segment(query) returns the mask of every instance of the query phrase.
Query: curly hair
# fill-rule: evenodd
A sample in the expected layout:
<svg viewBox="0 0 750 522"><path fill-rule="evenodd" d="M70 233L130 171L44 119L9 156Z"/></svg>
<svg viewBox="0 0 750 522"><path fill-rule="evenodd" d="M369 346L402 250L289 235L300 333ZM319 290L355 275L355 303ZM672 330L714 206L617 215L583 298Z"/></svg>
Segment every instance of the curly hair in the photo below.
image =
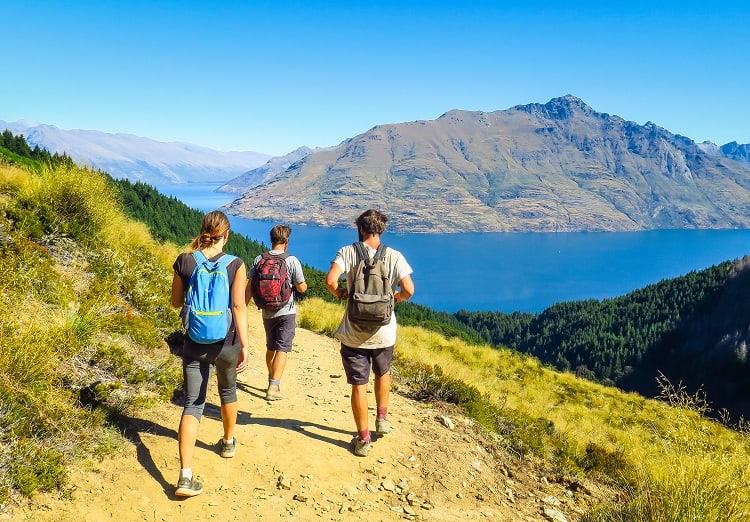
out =
<svg viewBox="0 0 750 522"><path fill-rule="evenodd" d="M371 235L376 234L380 235L384 233L386 229L387 219L386 215L379 211L373 209L369 209L360 215L355 222L361 237L361 235Z"/></svg>

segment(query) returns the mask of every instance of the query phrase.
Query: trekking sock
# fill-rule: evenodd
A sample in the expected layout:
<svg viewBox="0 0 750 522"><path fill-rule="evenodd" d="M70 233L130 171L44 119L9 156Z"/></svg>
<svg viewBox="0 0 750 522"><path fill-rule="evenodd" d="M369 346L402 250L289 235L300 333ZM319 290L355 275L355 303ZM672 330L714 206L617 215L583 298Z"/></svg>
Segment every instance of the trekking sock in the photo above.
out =
<svg viewBox="0 0 750 522"><path fill-rule="evenodd" d="M362 440L366 442L371 442L371 438L369 429L365 429L365 430L358 431L358 437Z"/></svg>
<svg viewBox="0 0 750 522"><path fill-rule="evenodd" d="M269 377L269 384L272 385L279 387L280 387L280 379L276 380L277 379L270 379Z"/></svg>
<svg viewBox="0 0 750 522"><path fill-rule="evenodd" d="M234 437L233 437L230 439L223 438L224 445L225 444L230 444L234 442Z"/></svg>
<svg viewBox="0 0 750 522"><path fill-rule="evenodd" d="M193 476L191 468L184 468L180 470L180 477L178 478L183 478L192 479Z"/></svg>
<svg viewBox="0 0 750 522"><path fill-rule="evenodd" d="M387 420L387 407L378 407L377 410L377 419Z"/></svg>

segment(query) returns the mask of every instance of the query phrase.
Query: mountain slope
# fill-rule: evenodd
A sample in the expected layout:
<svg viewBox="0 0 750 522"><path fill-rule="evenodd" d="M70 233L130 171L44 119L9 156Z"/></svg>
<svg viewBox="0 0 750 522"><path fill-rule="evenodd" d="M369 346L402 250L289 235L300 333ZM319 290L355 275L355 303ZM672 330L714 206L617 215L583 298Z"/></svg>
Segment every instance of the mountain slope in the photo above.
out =
<svg viewBox="0 0 750 522"><path fill-rule="evenodd" d="M491 113L453 110L434 120L378 126L329 151L309 155L279 175L250 191L227 207L229 212L253 219L266 219L330 226L348 226L362 209L375 206L392 217L393 229L428 232L491 231L614 231L668 228L742 228L750 226L750 164L743 159L740 147L728 157L720 148L701 145L650 123L640 125L598 112L571 95L542 104L529 104Z"/></svg>
<svg viewBox="0 0 750 522"><path fill-rule="evenodd" d="M7 129L18 135L23 134L32 147L36 145L51 152L66 153L78 164L90 166L107 172L116 178L124 178L156 185L175 183L225 181L265 162L270 156L256 152L223 152L187 143L174 142L166 143L123 133L113 134L89 130L63 130L50 125L16 122L12 123L0 121L0 130Z"/></svg>
<svg viewBox="0 0 750 522"><path fill-rule="evenodd" d="M269 159L266 163L261 166L246 172L230 180L225 184L218 188L216 191L240 194L271 179L288 168L294 163L315 152L329 149L319 148L311 149L304 145L285 155Z"/></svg>

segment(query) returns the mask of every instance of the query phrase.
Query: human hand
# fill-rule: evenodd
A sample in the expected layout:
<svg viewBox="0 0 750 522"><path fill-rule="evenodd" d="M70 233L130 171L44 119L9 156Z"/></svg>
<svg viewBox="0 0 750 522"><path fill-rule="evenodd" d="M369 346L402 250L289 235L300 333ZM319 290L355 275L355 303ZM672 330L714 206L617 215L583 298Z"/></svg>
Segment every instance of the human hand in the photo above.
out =
<svg viewBox="0 0 750 522"><path fill-rule="evenodd" d="M236 369L237 373L241 373L247 368L249 360L249 349L246 347L242 347L238 360Z"/></svg>

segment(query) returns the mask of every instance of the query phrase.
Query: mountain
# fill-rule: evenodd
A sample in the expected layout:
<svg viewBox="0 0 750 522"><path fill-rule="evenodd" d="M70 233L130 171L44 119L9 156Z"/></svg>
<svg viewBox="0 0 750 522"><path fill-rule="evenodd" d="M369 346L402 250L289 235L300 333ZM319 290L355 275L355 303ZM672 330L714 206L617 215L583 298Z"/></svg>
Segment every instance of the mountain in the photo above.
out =
<svg viewBox="0 0 750 522"><path fill-rule="evenodd" d="M650 122L642 125L594 110L578 98L569 95L541 104L536 103L493 112L449 111L437 119L377 126L330 150L310 154L277 175L250 190L226 208L228 212L249 218L328 226L348 226L362 210L370 207L382 210L390 217L390 229L424 232L499 231L620 231L675 228L750 228L750 166L745 145L719 147L674 134Z"/></svg>
<svg viewBox="0 0 750 522"><path fill-rule="evenodd" d="M113 134L90 130L63 130L54 126L21 121L12 123L0 121L0 130L7 129L18 135L23 134L30 145L45 148L51 152L66 153L77 163L105 171L114 177L144 182L153 185L195 182L226 181L249 169L263 164L271 156L256 152L224 152L188 143L174 142L167 143L123 133Z"/></svg>
<svg viewBox="0 0 750 522"><path fill-rule="evenodd" d="M239 176L230 180L225 184L218 188L217 191L231 193L242 194L248 190L269 180L287 169L296 162L313 153L325 150L331 150L328 148L319 148L312 149L306 146L302 146L283 156L273 157L261 166L243 173Z"/></svg>

